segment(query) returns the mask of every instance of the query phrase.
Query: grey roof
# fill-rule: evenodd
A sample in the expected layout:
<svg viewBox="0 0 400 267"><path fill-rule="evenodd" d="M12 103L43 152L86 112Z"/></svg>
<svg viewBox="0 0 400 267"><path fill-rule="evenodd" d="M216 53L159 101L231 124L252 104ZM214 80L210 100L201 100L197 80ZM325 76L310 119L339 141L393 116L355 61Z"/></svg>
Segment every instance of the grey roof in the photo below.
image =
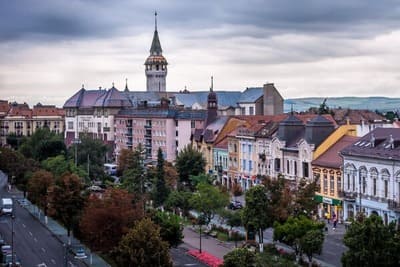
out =
<svg viewBox="0 0 400 267"><path fill-rule="evenodd" d="M150 50L150 53L153 55L160 55L162 52L162 50L157 30L155 30Z"/></svg>
<svg viewBox="0 0 400 267"><path fill-rule="evenodd" d="M129 92L124 92L125 96L129 99L133 107L137 107L139 103L145 101L149 102L154 101L161 101L159 100L163 97L158 92L137 91L127 91Z"/></svg>
<svg viewBox="0 0 400 267"><path fill-rule="evenodd" d="M81 89L70 98L66 101L63 107L66 108L82 108L105 107L122 107L131 106L129 99L123 94L114 87L108 90L104 89L91 90L87 90L83 88Z"/></svg>
<svg viewBox="0 0 400 267"><path fill-rule="evenodd" d="M261 97L263 97L264 92L262 87L254 87L250 88L246 88L246 89L241 95L238 101L238 103L252 103L256 101Z"/></svg>
<svg viewBox="0 0 400 267"><path fill-rule="evenodd" d="M182 93L175 93L176 103L181 104L185 107L192 107L193 103L197 103L205 109L207 108L207 100L209 91L196 91L198 92ZM218 108L231 107L236 107L239 99L242 93L238 91L230 91L232 92L224 91L214 91L217 95L218 103Z"/></svg>
<svg viewBox="0 0 400 267"><path fill-rule="evenodd" d="M356 142L342 150L341 155L358 156L370 158L374 158L394 160L400 160L400 128L376 128Z"/></svg>

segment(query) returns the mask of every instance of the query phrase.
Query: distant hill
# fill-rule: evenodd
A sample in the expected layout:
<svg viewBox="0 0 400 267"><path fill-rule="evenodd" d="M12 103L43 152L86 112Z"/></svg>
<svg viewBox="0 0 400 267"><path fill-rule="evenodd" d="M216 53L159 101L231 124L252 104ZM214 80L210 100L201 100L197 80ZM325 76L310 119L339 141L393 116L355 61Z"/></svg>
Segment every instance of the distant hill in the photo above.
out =
<svg viewBox="0 0 400 267"><path fill-rule="evenodd" d="M376 97L328 97L326 103L329 108L337 108L366 109L374 111L378 110L382 112L400 110L400 98ZM303 98L287 99L284 102L284 112L290 112L292 104L295 111L305 111L312 107L318 107L324 101L324 97L311 97L307 98Z"/></svg>

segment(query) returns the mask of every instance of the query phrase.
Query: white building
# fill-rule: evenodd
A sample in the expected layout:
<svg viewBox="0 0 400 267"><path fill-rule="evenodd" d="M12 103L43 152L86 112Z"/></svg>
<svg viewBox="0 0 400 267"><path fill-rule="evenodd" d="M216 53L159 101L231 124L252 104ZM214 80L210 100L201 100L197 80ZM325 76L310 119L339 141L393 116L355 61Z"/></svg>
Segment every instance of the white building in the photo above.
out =
<svg viewBox="0 0 400 267"><path fill-rule="evenodd" d="M349 219L354 217L357 213L362 212L368 216L373 213L380 215L385 223L393 221L400 222L400 129L390 128L377 128L370 133L364 136L358 141L344 149L341 153L343 158L344 174L342 193L344 201L344 220Z"/></svg>

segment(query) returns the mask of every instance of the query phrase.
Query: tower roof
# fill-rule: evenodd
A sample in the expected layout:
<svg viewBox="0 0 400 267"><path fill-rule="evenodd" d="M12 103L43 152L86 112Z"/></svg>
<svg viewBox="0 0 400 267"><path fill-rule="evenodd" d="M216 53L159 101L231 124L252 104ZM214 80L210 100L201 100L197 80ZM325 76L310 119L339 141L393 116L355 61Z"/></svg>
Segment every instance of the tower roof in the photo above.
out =
<svg viewBox="0 0 400 267"><path fill-rule="evenodd" d="M162 54L162 50L158 34L157 25L157 12L155 12L155 29L153 37L152 44L150 49L150 53L153 55L158 55Z"/></svg>

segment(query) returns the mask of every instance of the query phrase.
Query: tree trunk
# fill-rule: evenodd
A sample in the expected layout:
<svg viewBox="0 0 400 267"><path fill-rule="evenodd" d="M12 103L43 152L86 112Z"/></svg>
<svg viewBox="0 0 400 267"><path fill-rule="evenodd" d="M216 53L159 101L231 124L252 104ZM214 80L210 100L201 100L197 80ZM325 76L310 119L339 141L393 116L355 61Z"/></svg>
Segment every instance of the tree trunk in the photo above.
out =
<svg viewBox="0 0 400 267"><path fill-rule="evenodd" d="M263 233L262 229L259 229L259 247L260 253L263 253Z"/></svg>

